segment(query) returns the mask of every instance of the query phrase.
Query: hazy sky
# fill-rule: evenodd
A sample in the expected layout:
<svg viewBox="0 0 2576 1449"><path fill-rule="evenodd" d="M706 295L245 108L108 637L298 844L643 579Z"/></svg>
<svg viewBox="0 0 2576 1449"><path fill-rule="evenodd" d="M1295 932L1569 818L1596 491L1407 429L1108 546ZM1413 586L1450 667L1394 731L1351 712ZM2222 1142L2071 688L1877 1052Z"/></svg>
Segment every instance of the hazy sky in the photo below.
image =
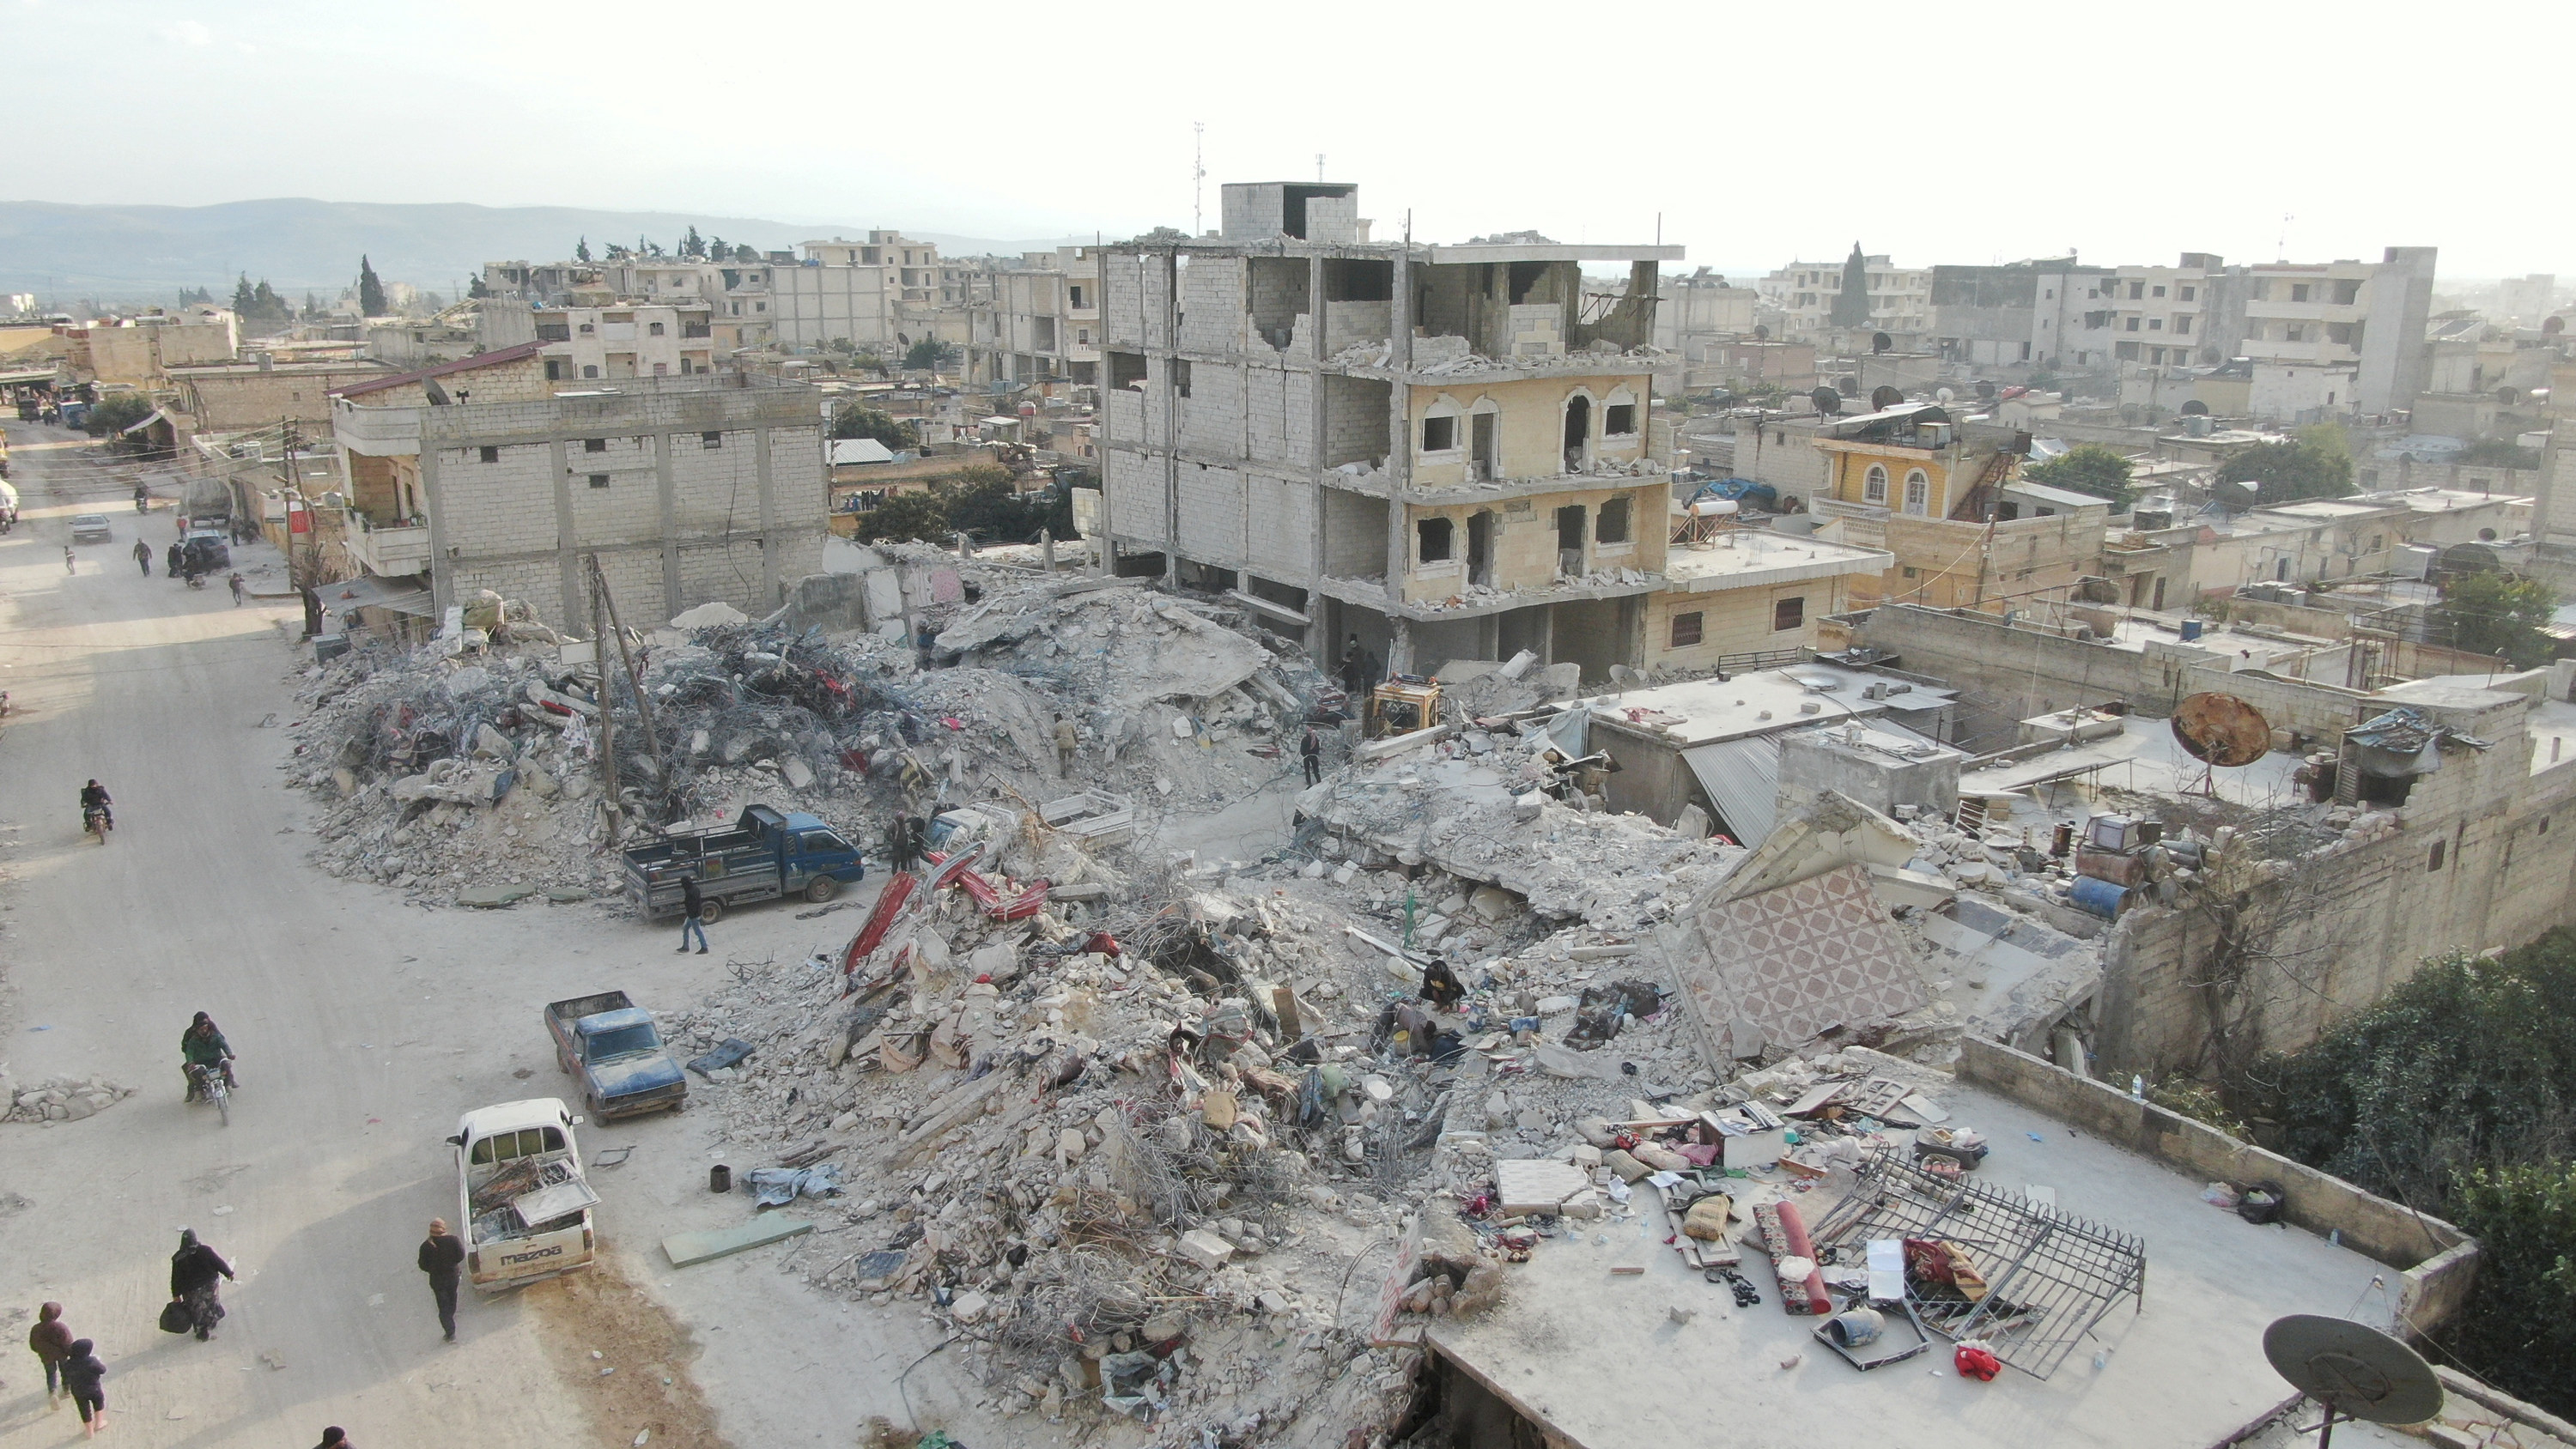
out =
<svg viewBox="0 0 2576 1449"><path fill-rule="evenodd" d="M2234 4L2216 10L2133 3L1991 9L1857 3L1744 7L1195 3L901 5L656 3L5 0L13 114L51 118L0 187L22 200L188 204L278 196L664 209L1014 238L1190 225L1192 122L1206 122L1207 225L1220 181L1312 178L1355 182L1380 235L1439 240L1531 227L1563 240L1647 241L1658 223L1699 262L1731 271L1841 256L1855 238L1912 266L2079 252L2089 262L2163 261L2188 248L2242 260L2293 258L2377 257L2385 244L2436 244L2446 278L2576 270L2576 202L2558 180L2559 78L2576 24L2563 5Z"/></svg>

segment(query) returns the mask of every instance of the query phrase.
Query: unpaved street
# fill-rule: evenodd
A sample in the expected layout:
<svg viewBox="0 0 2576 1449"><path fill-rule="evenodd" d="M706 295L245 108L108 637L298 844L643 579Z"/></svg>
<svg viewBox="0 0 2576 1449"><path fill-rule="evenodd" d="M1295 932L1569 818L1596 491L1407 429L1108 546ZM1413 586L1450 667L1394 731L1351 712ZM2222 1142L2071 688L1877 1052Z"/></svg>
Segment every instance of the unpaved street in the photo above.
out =
<svg viewBox="0 0 2576 1449"><path fill-rule="evenodd" d="M407 907L393 890L334 881L306 866L305 799L280 785L298 656L280 631L297 613L285 599L236 608L219 584L197 593L134 568L136 530L158 550L174 535L166 510L138 519L121 491L81 484L73 433L8 423L26 523L0 542L0 682L14 704L0 737L1 1060L13 1091L60 1073L103 1076L142 1090L87 1121L0 1127L0 1449L79 1439L70 1408L48 1414L24 1335L37 1302L54 1298L107 1362L112 1441L136 1446L307 1445L337 1423L359 1444L571 1445L846 1444L870 1412L935 1422L962 1407L942 1354L896 1388L896 1373L937 1340L909 1313L818 1301L780 1263L792 1251L818 1262L871 1244L834 1232L675 1274L657 1248L664 1232L741 1221L749 1200L707 1193L705 1137L687 1113L586 1129L584 1147L636 1146L629 1165L599 1171L607 1270L464 1309L459 1344L444 1347L413 1254L429 1216L457 1214L446 1135L461 1109L562 1090L539 1015L546 1000L615 987L664 1009L691 999L728 957L793 959L850 931L851 911L800 923L789 905L752 908L718 924L712 956L673 955L665 936L599 907L531 904L495 913ZM208 1345L154 1329L180 1227L191 1226L237 1265L225 1329ZM228 1128L182 1102L176 1040L195 1009L211 1011L241 1055L244 1083ZM80 834L75 792L92 775L114 792L118 829L104 847ZM76 575L61 564L71 513L108 513L116 539L80 546ZM283 588L276 554L263 546L241 551L255 587ZM1021 1420L1015 1442L1051 1442L1049 1426Z"/></svg>

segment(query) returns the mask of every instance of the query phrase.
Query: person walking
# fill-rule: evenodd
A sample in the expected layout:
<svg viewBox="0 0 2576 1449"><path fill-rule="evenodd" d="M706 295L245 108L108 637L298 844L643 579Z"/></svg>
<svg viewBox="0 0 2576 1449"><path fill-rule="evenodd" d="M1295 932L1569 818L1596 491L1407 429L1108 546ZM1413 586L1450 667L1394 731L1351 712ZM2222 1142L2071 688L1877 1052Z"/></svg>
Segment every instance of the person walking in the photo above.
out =
<svg viewBox="0 0 2576 1449"><path fill-rule="evenodd" d="M131 554L137 562L143 577L149 577L152 552L148 544L138 539Z"/></svg>
<svg viewBox="0 0 2576 1449"><path fill-rule="evenodd" d="M236 571L229 574L227 581L235 606L239 607L244 603L246 596L246 581L240 572Z"/></svg>
<svg viewBox="0 0 2576 1449"><path fill-rule="evenodd" d="M219 1299L219 1280L235 1278L234 1270L214 1249L199 1242L194 1230L182 1229L179 1249L171 1256L171 1299L186 1303L197 1340L208 1341L216 1324L227 1314Z"/></svg>
<svg viewBox="0 0 2576 1449"><path fill-rule="evenodd" d="M64 561L67 574L76 574L76 553L74 547L67 544L64 549Z"/></svg>
<svg viewBox="0 0 2576 1449"><path fill-rule="evenodd" d="M70 1344L60 1370L65 1390L77 1409L88 1436L94 1438L98 1430L104 1427L105 1400L103 1382L106 1371L104 1363L95 1356L93 1340L79 1338Z"/></svg>
<svg viewBox="0 0 2576 1449"><path fill-rule="evenodd" d="M1300 753L1303 766L1305 784L1311 786L1319 783L1321 772L1321 742L1319 733L1313 725L1309 723L1304 729L1300 745Z"/></svg>
<svg viewBox="0 0 2576 1449"><path fill-rule="evenodd" d="M690 950L689 941L693 932L697 936L697 954L706 954L708 950L702 919L703 897L696 880L692 877L683 877L684 922L678 952L685 953Z"/></svg>
<svg viewBox="0 0 2576 1449"><path fill-rule="evenodd" d="M455 1317L458 1297L459 1273L465 1254L461 1241L449 1232L447 1223L441 1217L430 1220L428 1235L418 1250L417 1261L420 1271L428 1275L445 1341L454 1343L456 1335Z"/></svg>
<svg viewBox="0 0 2576 1449"><path fill-rule="evenodd" d="M165 577L180 577L183 570L183 552L179 543L175 542L168 546L165 558Z"/></svg>
<svg viewBox="0 0 2576 1449"><path fill-rule="evenodd" d="M322 1437L317 1449L355 1449L344 1429L337 1425L326 1427L322 1432Z"/></svg>
<svg viewBox="0 0 2576 1449"><path fill-rule="evenodd" d="M27 1344L41 1362L49 1408L58 1410L60 1406L62 1365L70 1354L75 1341L67 1325L62 1322L63 1306L51 1301L41 1304L38 1323L30 1331Z"/></svg>
<svg viewBox="0 0 2576 1449"><path fill-rule="evenodd" d="M1076 728L1063 714L1059 713L1054 716L1053 736L1058 757L1060 778L1069 778L1078 743Z"/></svg>

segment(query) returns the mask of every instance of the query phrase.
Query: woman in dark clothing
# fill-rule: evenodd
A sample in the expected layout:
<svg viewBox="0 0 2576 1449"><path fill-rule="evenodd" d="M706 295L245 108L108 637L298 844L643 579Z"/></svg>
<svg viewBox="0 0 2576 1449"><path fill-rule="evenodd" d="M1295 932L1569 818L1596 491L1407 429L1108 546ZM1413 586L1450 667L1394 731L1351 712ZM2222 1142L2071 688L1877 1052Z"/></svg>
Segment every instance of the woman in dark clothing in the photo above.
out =
<svg viewBox="0 0 2576 1449"><path fill-rule="evenodd" d="M63 1308L58 1302L45 1302L40 1309L39 1322L32 1328L28 1337L29 1348L40 1358L45 1380L49 1407L59 1408L60 1365L70 1353L74 1340L68 1327L62 1320Z"/></svg>
<svg viewBox="0 0 2576 1449"><path fill-rule="evenodd" d="M207 1340L217 1322L227 1315L218 1296L219 1279L234 1278L234 1271L226 1261L211 1248L200 1243L192 1230L182 1230L180 1247L171 1260L171 1298L186 1303L196 1337L201 1341Z"/></svg>
<svg viewBox="0 0 2576 1449"><path fill-rule="evenodd" d="M73 1341L61 1365L61 1377L90 1438L103 1426L105 1404L103 1386L105 1366L94 1354L94 1341L87 1339Z"/></svg>
<svg viewBox="0 0 2576 1449"><path fill-rule="evenodd" d="M355 1449L344 1430L338 1426L329 1426L324 1429L322 1439L316 1449Z"/></svg>

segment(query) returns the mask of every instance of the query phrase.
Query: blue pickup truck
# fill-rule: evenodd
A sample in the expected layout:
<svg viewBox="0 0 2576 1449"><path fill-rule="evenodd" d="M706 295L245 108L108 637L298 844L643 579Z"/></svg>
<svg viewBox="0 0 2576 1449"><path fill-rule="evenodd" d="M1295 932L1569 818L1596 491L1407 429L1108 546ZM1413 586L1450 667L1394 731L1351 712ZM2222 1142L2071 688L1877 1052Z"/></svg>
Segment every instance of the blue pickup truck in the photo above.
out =
<svg viewBox="0 0 2576 1449"><path fill-rule="evenodd" d="M858 883L866 874L860 852L827 823L812 814L779 811L765 804L746 807L737 826L667 836L624 852L628 899L647 921L678 915L683 909L683 880L696 879L702 896L702 919L713 923L727 906L795 894L817 903L831 899L843 885Z"/></svg>
<svg viewBox="0 0 2576 1449"><path fill-rule="evenodd" d="M659 1037L650 1013L634 1005L624 991L614 991L549 1003L545 1012L546 1025L555 1045L560 1069L581 1080L583 1105L593 1120L604 1120L682 1106L686 1092L686 1080Z"/></svg>

